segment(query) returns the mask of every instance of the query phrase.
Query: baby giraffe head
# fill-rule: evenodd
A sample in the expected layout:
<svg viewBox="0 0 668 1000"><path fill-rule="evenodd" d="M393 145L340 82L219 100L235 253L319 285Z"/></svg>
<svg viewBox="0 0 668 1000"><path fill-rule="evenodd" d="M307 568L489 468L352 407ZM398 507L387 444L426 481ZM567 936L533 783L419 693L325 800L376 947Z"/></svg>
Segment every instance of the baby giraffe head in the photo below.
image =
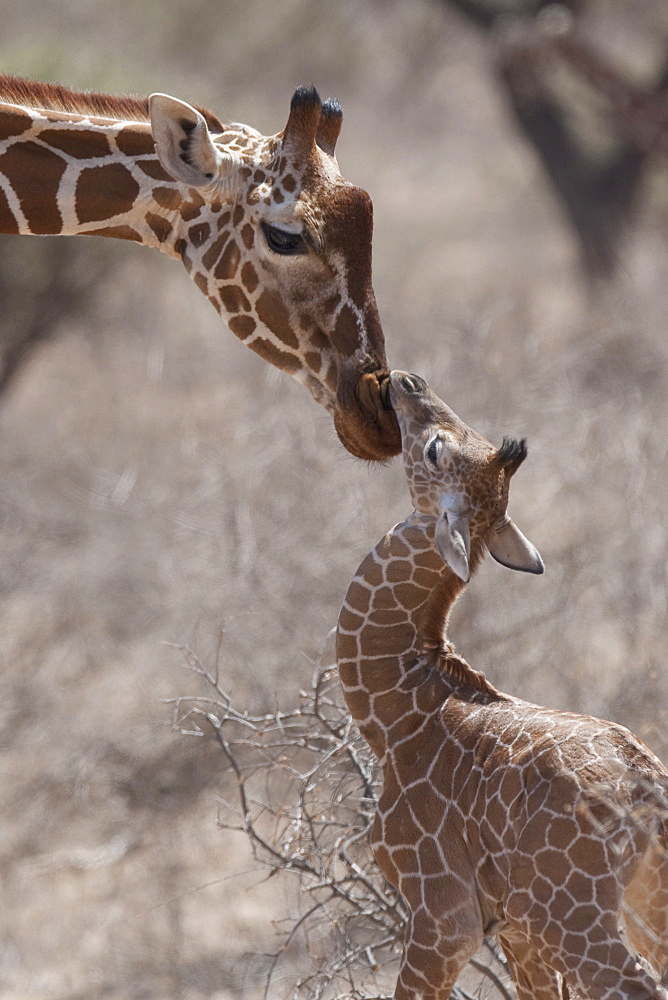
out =
<svg viewBox="0 0 668 1000"><path fill-rule="evenodd" d="M539 574L545 570L540 554L518 529L507 514L509 481L527 455L526 441L506 438L497 450L483 437L470 428L432 392L425 381L418 376L394 370L390 377L390 397L401 429L403 457L412 500L417 512L436 517L435 542L443 560L462 581L467 582L474 568L488 550L498 562L512 569Z"/></svg>

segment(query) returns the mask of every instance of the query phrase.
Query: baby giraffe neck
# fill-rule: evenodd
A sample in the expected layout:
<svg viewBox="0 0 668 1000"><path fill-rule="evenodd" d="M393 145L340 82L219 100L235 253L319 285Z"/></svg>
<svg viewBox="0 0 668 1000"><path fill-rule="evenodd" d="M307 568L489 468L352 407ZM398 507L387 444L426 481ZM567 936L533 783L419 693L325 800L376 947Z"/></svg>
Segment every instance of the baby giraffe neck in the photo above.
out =
<svg viewBox="0 0 668 1000"><path fill-rule="evenodd" d="M451 609L464 584L444 563L434 544L435 517L414 513L385 536L363 562L349 588L340 614L337 631L337 656L344 695L350 711L362 734L379 757L391 746L412 735L459 684L467 682L480 689L485 681L455 655L446 637L447 620Z"/></svg>

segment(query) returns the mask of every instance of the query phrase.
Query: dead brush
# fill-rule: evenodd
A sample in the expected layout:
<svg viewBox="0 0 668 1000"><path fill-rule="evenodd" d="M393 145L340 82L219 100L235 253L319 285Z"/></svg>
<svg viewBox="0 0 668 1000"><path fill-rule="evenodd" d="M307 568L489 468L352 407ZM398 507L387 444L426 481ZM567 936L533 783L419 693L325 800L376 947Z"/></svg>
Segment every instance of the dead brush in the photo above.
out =
<svg viewBox="0 0 668 1000"><path fill-rule="evenodd" d="M254 715L236 707L220 682L219 664L221 641L211 670L188 646L177 646L188 668L204 680L211 693L172 699L174 729L183 735L215 740L235 781L229 798L220 798L220 828L246 835L256 864L269 874L296 879L297 909L276 927L280 944L266 957L264 997L298 1000L357 1000L391 987L400 953L407 911L398 893L380 876L367 843L381 788L379 768L344 706L336 664L316 662L309 687L299 691L295 704ZM488 944L483 953L472 960L463 985L455 987L454 1000L471 1000L475 997L510 999L513 995L503 956Z"/></svg>

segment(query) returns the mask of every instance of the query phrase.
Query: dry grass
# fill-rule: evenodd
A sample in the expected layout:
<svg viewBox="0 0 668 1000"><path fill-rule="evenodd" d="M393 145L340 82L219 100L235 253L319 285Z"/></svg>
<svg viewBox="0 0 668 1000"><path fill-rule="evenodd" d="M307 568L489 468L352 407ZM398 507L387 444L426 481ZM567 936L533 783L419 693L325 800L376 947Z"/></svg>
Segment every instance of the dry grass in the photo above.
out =
<svg viewBox="0 0 668 1000"><path fill-rule="evenodd" d="M36 349L0 406L1 621L0 772L2 796L0 994L3 999L256 1000L267 968L247 954L273 952L277 939L273 924L298 904L278 878L265 883L242 838L218 829L216 797L228 795L230 778L215 748L175 735L164 698L203 693L171 643L211 656L224 625L225 688L253 713L290 703L308 679L355 566L387 527L407 512L407 496L400 465L370 469L343 454L327 419L298 385L268 369L234 340L176 263L119 243L4 238L0 243L2 343L28 326L53 337ZM541 551L549 571L538 581L486 564L455 613L451 632L465 656L502 688L547 704L606 715L630 726L665 758L668 752L666 633L668 359L666 261L668 208L665 167L651 166L615 286L592 293L580 283L576 251L543 179L508 117L482 40L456 16L425 0L347 0L327 7L304 0L152 4L124 8L72 0L34 10L8 0L0 43L3 69L84 86L141 92L164 89L270 132L283 126L292 88L307 79L341 99L346 115L339 153L343 172L372 192L376 211L375 281L392 366L418 370L466 421L498 443L505 433L528 435L531 453L514 486L512 516ZM589 28L615 49L628 26L621 1L593 4ZM650 4L651 21L634 20L627 54L650 51L668 28Z"/></svg>

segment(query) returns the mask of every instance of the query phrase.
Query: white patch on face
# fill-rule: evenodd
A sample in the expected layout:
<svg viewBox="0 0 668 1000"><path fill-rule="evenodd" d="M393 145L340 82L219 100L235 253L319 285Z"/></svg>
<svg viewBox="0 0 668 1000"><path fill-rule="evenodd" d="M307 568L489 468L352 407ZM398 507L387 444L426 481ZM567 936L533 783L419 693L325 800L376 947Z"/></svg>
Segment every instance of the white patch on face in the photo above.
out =
<svg viewBox="0 0 668 1000"><path fill-rule="evenodd" d="M459 497L450 491L441 495L438 502L439 510L460 517L466 515L468 505L460 494Z"/></svg>

